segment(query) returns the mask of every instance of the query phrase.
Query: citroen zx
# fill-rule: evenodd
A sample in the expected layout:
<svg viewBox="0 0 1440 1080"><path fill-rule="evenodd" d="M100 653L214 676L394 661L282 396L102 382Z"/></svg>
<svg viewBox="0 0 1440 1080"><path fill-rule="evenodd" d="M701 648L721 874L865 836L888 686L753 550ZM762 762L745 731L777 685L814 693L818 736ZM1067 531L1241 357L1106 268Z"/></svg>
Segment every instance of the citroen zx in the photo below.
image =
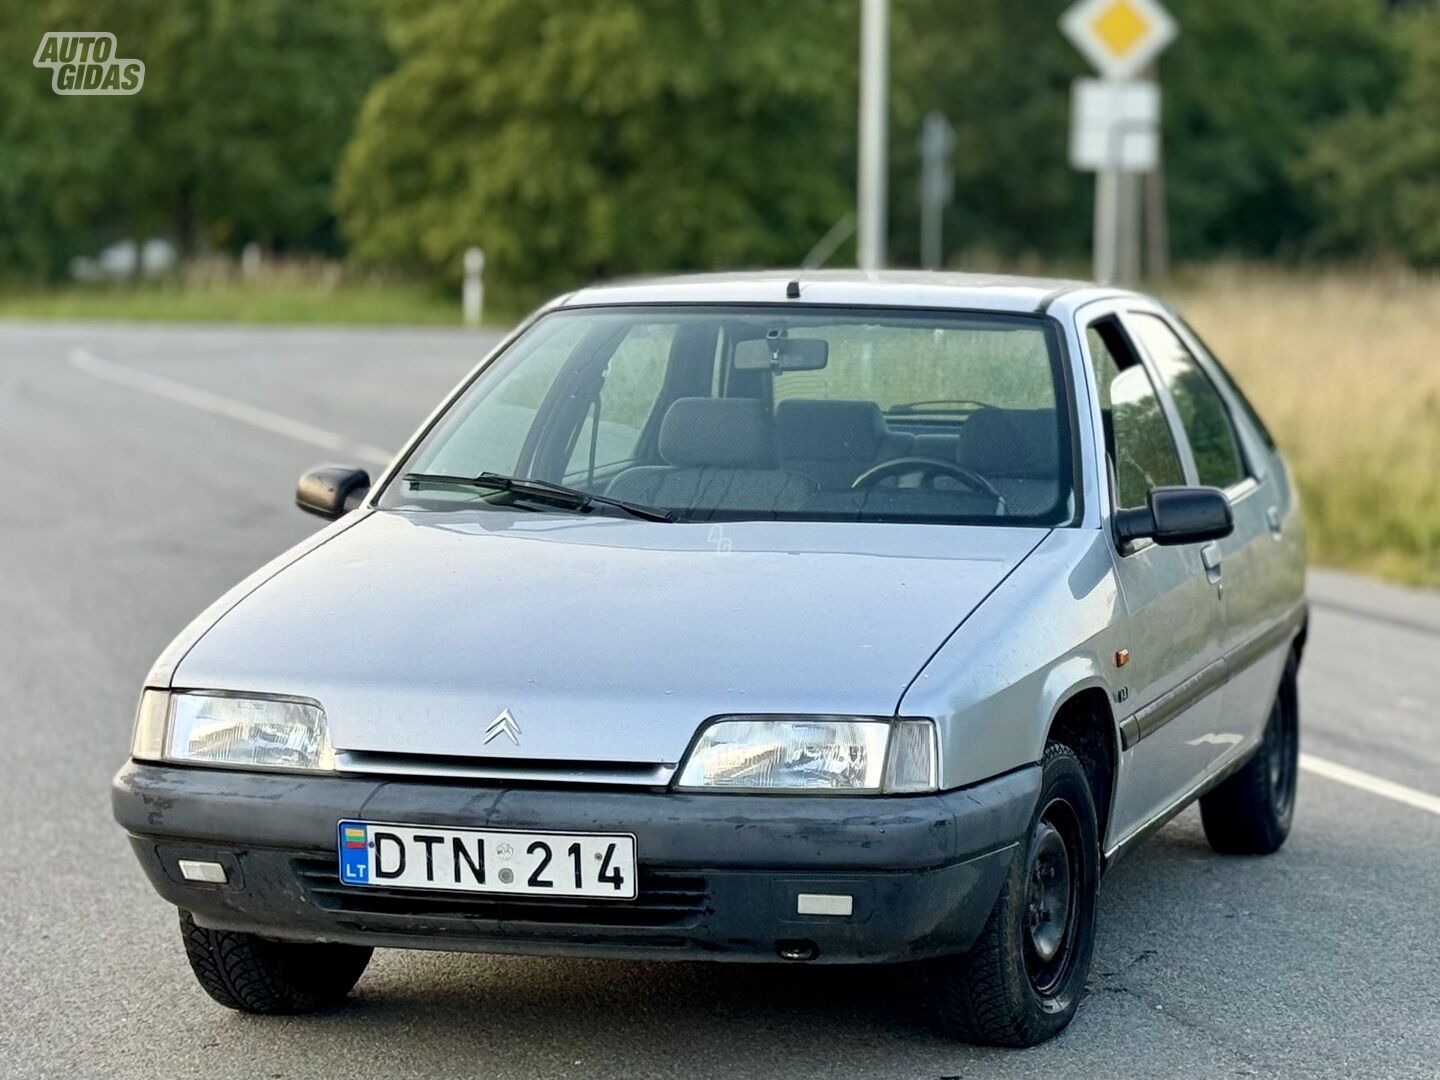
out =
<svg viewBox="0 0 1440 1080"><path fill-rule="evenodd" d="M1080 283L930 274L772 274L699 277L588 288L549 303L482 361L379 477L334 464L300 478L298 505L333 522L247 579L200 616L160 657L143 686L130 759L114 781L113 808L155 890L178 908L184 946L201 986L224 1006L261 1014L332 1006L351 991L376 946L555 955L917 965L943 1029L972 1041L1027 1046L1053 1035L1073 1018L1090 963L1101 874L1122 854L1197 798L1215 850L1264 854L1281 846L1293 820L1298 742L1296 675L1306 635L1302 527L1291 477L1260 419L1200 339L1166 307L1142 295Z"/></svg>

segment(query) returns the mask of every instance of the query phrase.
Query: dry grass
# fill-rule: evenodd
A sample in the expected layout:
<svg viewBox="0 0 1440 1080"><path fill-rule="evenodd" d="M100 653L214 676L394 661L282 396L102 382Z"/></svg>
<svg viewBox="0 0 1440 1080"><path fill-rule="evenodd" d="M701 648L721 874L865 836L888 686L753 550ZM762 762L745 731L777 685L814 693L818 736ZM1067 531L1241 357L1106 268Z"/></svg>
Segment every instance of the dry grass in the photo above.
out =
<svg viewBox="0 0 1440 1080"><path fill-rule="evenodd" d="M1169 290L1180 309L1236 376L1292 462L1304 497L1312 561L1375 573L1418 584L1440 586L1440 278L1401 272L1327 272L1305 275L1244 267L1215 267Z"/></svg>

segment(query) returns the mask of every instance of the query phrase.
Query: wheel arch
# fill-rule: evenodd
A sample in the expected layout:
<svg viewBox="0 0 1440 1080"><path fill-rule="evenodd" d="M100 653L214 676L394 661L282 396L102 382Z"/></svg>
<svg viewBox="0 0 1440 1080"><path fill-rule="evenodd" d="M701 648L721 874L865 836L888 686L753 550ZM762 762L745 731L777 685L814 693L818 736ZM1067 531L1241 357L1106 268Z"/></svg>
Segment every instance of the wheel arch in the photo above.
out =
<svg viewBox="0 0 1440 1080"><path fill-rule="evenodd" d="M1050 742L1059 742L1069 747L1081 759L1096 805L1097 831L1102 851L1107 837L1120 767L1120 745L1116 720L1111 704L1109 688L1102 682L1095 680L1069 688L1052 710L1041 752Z"/></svg>

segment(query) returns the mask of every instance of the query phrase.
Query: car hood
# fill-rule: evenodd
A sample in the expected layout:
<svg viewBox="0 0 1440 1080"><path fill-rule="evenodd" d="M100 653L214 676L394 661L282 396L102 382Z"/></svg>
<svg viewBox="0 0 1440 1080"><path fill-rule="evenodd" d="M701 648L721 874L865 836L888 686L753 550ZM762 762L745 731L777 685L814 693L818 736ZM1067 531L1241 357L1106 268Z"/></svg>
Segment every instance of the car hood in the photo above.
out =
<svg viewBox="0 0 1440 1080"><path fill-rule="evenodd" d="M675 764L703 720L719 714L790 712L891 716L906 687L947 636L1044 537L1045 530L874 523L764 522L655 524L628 519L498 510L455 512L374 512L305 553L220 616L180 660L171 683L178 688L263 692L313 698L324 705L336 750L429 756L606 763ZM516 736L490 728L508 709Z"/></svg>

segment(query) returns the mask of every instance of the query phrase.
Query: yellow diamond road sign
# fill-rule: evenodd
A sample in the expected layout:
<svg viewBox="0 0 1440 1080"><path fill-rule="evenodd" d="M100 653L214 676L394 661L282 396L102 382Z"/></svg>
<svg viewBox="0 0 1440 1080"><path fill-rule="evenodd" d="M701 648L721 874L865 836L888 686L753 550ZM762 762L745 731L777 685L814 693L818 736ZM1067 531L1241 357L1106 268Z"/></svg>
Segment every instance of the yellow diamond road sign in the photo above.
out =
<svg viewBox="0 0 1440 1080"><path fill-rule="evenodd" d="M1120 80L1135 78L1170 44L1179 31L1173 17L1155 0L1079 0L1064 13L1060 23L1062 31L1105 78Z"/></svg>

